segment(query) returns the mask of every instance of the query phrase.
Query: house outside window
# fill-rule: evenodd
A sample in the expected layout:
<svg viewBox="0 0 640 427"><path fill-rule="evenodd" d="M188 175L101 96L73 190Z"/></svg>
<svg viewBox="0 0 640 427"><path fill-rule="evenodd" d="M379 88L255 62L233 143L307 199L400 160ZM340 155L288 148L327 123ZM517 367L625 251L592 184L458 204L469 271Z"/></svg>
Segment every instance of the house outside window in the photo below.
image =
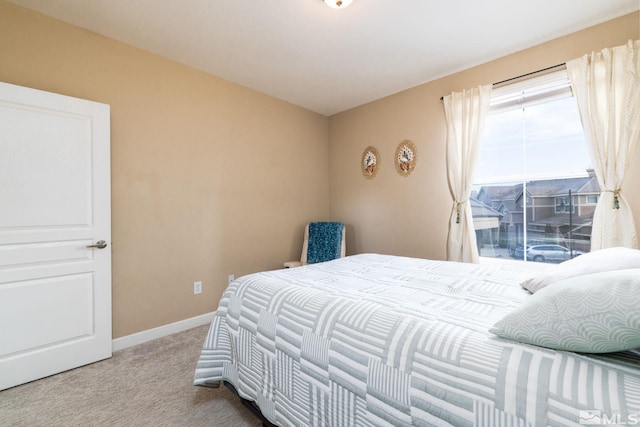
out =
<svg viewBox="0 0 640 427"><path fill-rule="evenodd" d="M576 103L572 95L566 70L564 70L493 89L491 107L481 145L471 198L471 205L480 256L541 262L558 263L589 251L593 216L600 188L592 168Z"/></svg>

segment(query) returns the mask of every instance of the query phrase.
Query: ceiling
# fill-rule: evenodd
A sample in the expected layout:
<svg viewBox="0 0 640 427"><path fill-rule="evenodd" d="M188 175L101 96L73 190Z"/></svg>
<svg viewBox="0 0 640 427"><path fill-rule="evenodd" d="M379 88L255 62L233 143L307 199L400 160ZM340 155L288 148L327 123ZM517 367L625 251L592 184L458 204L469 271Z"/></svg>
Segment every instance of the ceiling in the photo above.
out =
<svg viewBox="0 0 640 427"><path fill-rule="evenodd" d="M179 62L225 79L328 116L450 74L640 9L639 0L356 0L346 9L336 10L328 7L319 0L7 0L20 5Z"/></svg>

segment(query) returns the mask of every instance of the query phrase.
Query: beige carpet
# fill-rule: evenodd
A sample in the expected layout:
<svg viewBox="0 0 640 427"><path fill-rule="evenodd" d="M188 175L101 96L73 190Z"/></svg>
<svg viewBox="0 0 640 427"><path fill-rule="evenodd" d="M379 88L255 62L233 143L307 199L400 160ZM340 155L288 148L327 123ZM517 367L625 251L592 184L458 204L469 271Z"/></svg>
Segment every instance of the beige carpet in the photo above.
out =
<svg viewBox="0 0 640 427"><path fill-rule="evenodd" d="M123 350L114 353L112 358L0 392L0 426L228 426L260 426L261 422L254 417L225 386L214 389L192 386L195 365L209 326L202 326Z"/></svg>

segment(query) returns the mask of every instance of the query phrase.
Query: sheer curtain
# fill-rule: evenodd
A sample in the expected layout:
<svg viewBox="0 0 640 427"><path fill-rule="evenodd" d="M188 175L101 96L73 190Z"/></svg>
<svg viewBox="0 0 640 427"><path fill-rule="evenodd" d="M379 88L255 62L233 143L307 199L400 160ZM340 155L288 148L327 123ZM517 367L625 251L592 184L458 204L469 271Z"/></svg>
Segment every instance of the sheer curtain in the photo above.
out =
<svg viewBox="0 0 640 427"><path fill-rule="evenodd" d="M469 200L473 177L473 173L479 150L479 141L489 108L492 86L488 85L461 92L455 92L443 98L448 133L447 138L446 157L448 180L453 203L449 224L449 230L447 244L447 259L451 261L468 262L478 262L479 258L471 209Z"/></svg>
<svg viewBox="0 0 640 427"><path fill-rule="evenodd" d="M592 233L591 250L617 246L637 248L638 242L633 215L622 191L622 183L640 136L640 41L629 41L626 45L604 50L567 62L567 68L577 102L596 175L602 190L594 215Z"/></svg>

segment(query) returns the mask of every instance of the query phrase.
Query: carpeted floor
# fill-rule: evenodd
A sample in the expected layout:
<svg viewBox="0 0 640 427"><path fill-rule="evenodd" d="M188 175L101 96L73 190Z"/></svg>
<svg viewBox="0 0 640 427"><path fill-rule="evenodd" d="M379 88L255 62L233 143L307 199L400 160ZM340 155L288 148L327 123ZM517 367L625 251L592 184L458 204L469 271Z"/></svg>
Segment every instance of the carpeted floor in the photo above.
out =
<svg viewBox="0 0 640 427"><path fill-rule="evenodd" d="M194 370L201 347L208 329L208 325L199 327L116 352L109 359L6 390L0 392L0 426L225 426L229 427L260 426L261 422L251 414L225 386L214 389L192 386Z"/></svg>

